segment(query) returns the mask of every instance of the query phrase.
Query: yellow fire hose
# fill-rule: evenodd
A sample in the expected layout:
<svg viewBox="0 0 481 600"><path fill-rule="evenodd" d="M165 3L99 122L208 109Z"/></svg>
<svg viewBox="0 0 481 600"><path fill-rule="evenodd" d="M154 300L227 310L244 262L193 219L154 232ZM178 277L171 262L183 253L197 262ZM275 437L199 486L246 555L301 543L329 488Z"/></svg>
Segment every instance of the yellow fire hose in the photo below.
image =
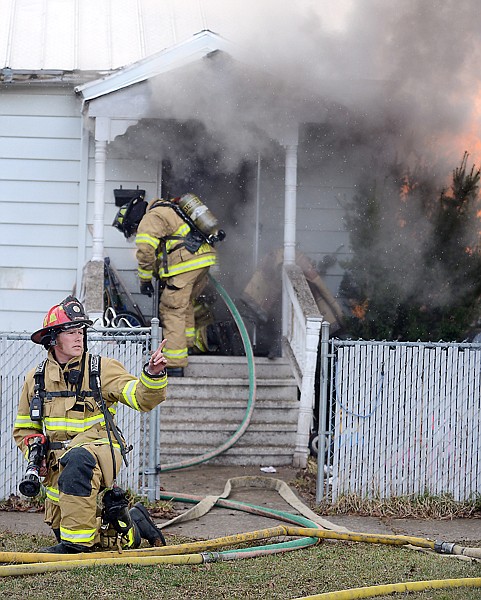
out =
<svg viewBox="0 0 481 600"><path fill-rule="evenodd" d="M353 532L329 522L317 515L301 502L284 481L263 477L241 477L228 480L223 493L218 496L209 496L198 502L198 498L193 496L178 498L173 494L163 493L163 497L176 500L197 502L194 508L159 526L163 528L179 521L198 518L215 505L232 508L279 519L296 525L283 525L209 540L169 546L120 551L103 551L92 553L65 555L40 553L0 552L0 562L9 564L0 565L0 577L25 575L68 570L80 567L123 564L140 565L155 565L164 564L187 565L242 559L308 547L326 539L405 546L464 558L481 559L481 548L468 548L455 544L402 535L374 534ZM295 599L299 600L316 599L345 600L372 597L406 591L421 591L429 589L468 587L481 587L481 578L464 578L388 584L327 593ZM278 511L227 499L231 491L240 487L263 487L277 491L299 514ZM282 537L296 538L290 541L240 549L216 551L216 549L255 541Z"/></svg>
<svg viewBox="0 0 481 600"><path fill-rule="evenodd" d="M116 550L95 552L95 558L115 558L123 555L135 557L156 556L165 556L177 554L188 554L207 551L222 547L288 535L286 527L282 526L276 527L239 534L232 535L205 541L200 541L168 546L151 547L134 550L126 550L121 553ZM89 559L93 557L92 553L70 554L29 553L11 552L0 552L0 563L22 563L68 561L83 559Z"/></svg>
<svg viewBox="0 0 481 600"><path fill-rule="evenodd" d="M95 553L65 554L5 552L0 552L0 562L7 563L69 562L86 562L118 558L122 559L126 557L140 558L160 556L179 555L210 551L216 548L278 537L307 537L311 538L385 544L400 546L410 545L428 549L434 549L434 542L423 538L397 535L359 533L343 533L328 531L315 528L306 528L280 525L276 527L218 538L212 540L195 542L177 545L139 549L140 550L126 550L120 553L116 551L100 551ZM0 575L4 573L0 565Z"/></svg>
<svg viewBox="0 0 481 600"><path fill-rule="evenodd" d="M372 586L332 592L323 593L315 595L300 597L292 600L355 600L363 598L370 598L405 592L420 592L428 590L470 587L481 587L481 577L475 578L466 578L439 580L431 580Z"/></svg>
<svg viewBox="0 0 481 600"><path fill-rule="evenodd" d="M151 548L143 550L128 550L121 553L114 551L66 555L42 553L28 553L6 552L0 553L0 562L17 563L31 563L0 566L0 576L23 575L73 569L80 567L119 564L147 565L162 564L197 564L234 559L228 551L213 553L212 549L256 540L282 536L287 537L301 537L314 538L313 543L320 539L342 540L388 544L402 546L409 544L423 548L434 549L434 542L421 538L380 534L348 533L333 532L314 528L305 528L279 525L278 527L224 537L206 542L197 542L167 547ZM233 552L236 558L241 558L242 550ZM278 545L280 551L287 549L285 543ZM203 552L192 553L203 548ZM248 549L255 553L256 549Z"/></svg>

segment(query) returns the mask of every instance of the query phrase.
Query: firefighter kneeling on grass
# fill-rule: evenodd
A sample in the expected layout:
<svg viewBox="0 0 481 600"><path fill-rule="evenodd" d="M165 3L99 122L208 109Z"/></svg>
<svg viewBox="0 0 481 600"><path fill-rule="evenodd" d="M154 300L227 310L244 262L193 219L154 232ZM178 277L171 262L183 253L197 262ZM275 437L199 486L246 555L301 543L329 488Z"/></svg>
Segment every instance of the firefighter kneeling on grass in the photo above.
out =
<svg viewBox="0 0 481 600"><path fill-rule="evenodd" d="M40 480L46 490L45 521L52 528L58 543L39 551L59 554L85 552L97 548L138 548L143 537L152 545L166 544L162 532L156 527L147 510L140 502L129 509L125 493L116 483L116 478L128 449L114 419L116 403L120 402L135 410L150 411L166 398L167 377L165 373L166 360L162 354L165 339L151 355L138 378L130 374L118 360L90 354L86 347L86 328L93 324L87 317L81 303L71 295L50 309L45 317L42 328L32 334L32 341L45 347L48 352L46 359L26 375L13 432L15 442L28 461L27 473L19 488L26 496L34 496L40 489ZM103 509L98 503L98 496L102 492Z"/></svg>

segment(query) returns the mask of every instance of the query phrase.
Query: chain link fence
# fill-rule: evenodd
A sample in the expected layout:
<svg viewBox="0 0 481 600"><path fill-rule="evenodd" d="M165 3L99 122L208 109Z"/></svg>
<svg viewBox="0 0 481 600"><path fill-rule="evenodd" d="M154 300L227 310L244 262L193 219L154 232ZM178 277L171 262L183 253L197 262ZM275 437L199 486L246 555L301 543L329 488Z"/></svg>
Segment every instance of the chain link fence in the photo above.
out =
<svg viewBox="0 0 481 600"><path fill-rule="evenodd" d="M328 403L324 444L326 461L319 460L319 467L328 475L317 478L322 488L320 496L336 500L343 495L355 494L365 498L384 498L428 493L433 495L450 494L457 501L470 500L481 491L481 346L477 344L378 342L329 340L326 374ZM321 421L320 433L325 425Z"/></svg>
<svg viewBox="0 0 481 600"><path fill-rule="evenodd" d="M472 499L481 489L481 350L480 344L418 343L331 340L326 345L322 378L327 389L325 409L319 428L324 443L319 446L326 459L318 461L322 477L318 477L318 495L335 501L342 495L355 494L365 498L384 498L427 493L434 495L448 493L457 501ZM26 372L37 365L46 354L42 347L32 344L28 334L0 334L0 499L18 493L18 484L23 476L26 463L11 438L18 402ZM146 415L118 404L117 421L126 439L135 449L127 455L129 465L122 467L119 484L153 500L158 486L156 467L160 463L158 408ZM116 358L134 375L139 374L151 348L158 340L151 329L111 330L104 332L89 332L88 343L90 352Z"/></svg>
<svg viewBox="0 0 481 600"><path fill-rule="evenodd" d="M44 348L32 343L28 334L0 333L0 499L5 499L14 494L18 494L18 485L24 475L26 462L11 437L18 404L26 373L39 364L46 354ZM156 484L156 480L152 481L148 476L150 463L157 458L149 455L149 434L158 428L158 409L147 414L138 412L118 402L117 407L116 421L128 444L132 444L133 450L127 454L128 466L123 465L118 480L120 485L142 495L150 495L150 488ZM130 373L139 377L151 347L159 339L150 328L119 328L100 331L88 330L88 346L91 353L114 358L121 362Z"/></svg>

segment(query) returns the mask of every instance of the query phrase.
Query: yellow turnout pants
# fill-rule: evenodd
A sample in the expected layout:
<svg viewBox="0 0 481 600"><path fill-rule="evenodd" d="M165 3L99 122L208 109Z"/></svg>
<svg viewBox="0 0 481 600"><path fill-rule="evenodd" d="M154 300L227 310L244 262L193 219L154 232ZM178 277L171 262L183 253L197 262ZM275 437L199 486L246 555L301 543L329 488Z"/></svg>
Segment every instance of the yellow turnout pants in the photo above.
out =
<svg viewBox="0 0 481 600"><path fill-rule="evenodd" d="M100 542L100 519L98 515L97 497L101 490L112 485L113 478L111 450L108 444L99 445L93 444L88 444L84 446L73 448L65 453L59 461L59 470L55 476L51 478L51 483L48 488L49 493L45 505L45 522L55 530L60 530L60 536L61 540L84 545L89 547ZM122 459L119 451L115 449L116 465L116 472L120 469ZM58 500L53 500L56 491L58 491Z"/></svg>
<svg viewBox="0 0 481 600"><path fill-rule="evenodd" d="M188 348L193 346L195 339L195 329L193 301L202 291L206 284L209 267L178 274L166 279L164 288L161 295L159 309L163 337L167 340L163 353L167 360L167 367L185 367L188 363Z"/></svg>

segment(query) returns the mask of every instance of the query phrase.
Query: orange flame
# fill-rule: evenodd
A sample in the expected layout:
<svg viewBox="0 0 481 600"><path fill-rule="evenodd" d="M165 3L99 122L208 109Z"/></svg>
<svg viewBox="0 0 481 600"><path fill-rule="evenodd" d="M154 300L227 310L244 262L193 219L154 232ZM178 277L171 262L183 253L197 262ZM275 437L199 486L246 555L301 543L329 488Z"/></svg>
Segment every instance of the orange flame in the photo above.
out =
<svg viewBox="0 0 481 600"><path fill-rule="evenodd" d="M368 306L368 301L367 299L362 302L363 303L358 304L354 304L351 308L351 309L353 316L361 320L364 320L367 312Z"/></svg>

